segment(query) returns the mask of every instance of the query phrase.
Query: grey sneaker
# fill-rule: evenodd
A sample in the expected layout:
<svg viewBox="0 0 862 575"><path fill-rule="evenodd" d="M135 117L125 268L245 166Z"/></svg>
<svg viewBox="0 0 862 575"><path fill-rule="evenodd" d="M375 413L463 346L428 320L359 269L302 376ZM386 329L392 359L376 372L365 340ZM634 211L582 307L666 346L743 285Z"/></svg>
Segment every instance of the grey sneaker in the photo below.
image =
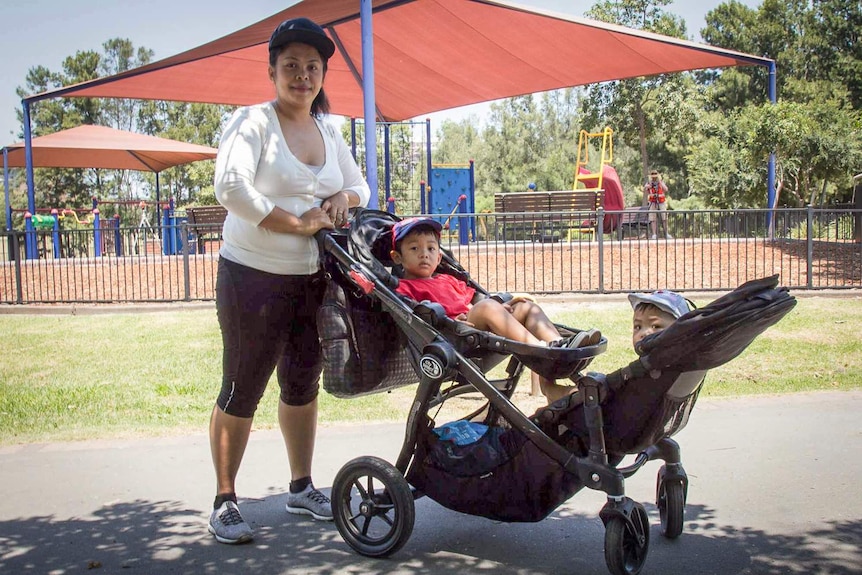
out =
<svg viewBox="0 0 862 575"><path fill-rule="evenodd" d="M232 501L225 501L218 509L214 510L210 518L208 528L209 532L213 534L216 540L221 543L232 544L237 544L249 542L253 539L253 533L251 528L243 519L239 511L237 504Z"/></svg>
<svg viewBox="0 0 862 575"><path fill-rule="evenodd" d="M288 493L286 509L289 513L310 515L314 518L320 520L329 521L333 519L330 499L310 484L302 492L296 493Z"/></svg>
<svg viewBox="0 0 862 575"><path fill-rule="evenodd" d="M551 346L555 347L573 349L592 346L601 342L602 334L598 329L592 329L581 331L552 343Z"/></svg>

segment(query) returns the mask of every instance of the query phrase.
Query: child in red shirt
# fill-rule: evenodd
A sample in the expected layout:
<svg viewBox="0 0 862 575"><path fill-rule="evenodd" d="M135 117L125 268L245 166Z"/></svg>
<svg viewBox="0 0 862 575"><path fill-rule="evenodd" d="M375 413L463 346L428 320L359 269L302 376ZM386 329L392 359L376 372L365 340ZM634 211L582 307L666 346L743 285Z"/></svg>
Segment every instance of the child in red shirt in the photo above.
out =
<svg viewBox="0 0 862 575"><path fill-rule="evenodd" d="M434 274L442 259L440 240L441 224L434 219L422 217L400 220L392 227L393 248L390 254L392 261L403 267L403 276L396 291L416 301L430 301L440 303L450 318L467 322L478 329L488 331L502 337L529 344L557 347L577 348L597 344L601 339L601 333L596 329L580 332L564 339L538 304L523 297L518 297L506 303L501 303L494 299L487 298L474 302L475 290L464 282L447 274Z"/></svg>

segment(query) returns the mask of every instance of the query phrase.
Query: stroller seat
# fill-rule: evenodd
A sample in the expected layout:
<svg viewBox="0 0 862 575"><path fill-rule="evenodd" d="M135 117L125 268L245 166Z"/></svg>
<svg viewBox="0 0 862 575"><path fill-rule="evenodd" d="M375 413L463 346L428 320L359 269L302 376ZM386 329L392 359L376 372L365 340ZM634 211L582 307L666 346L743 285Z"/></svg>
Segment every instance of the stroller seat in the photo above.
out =
<svg viewBox="0 0 862 575"><path fill-rule="evenodd" d="M323 347L324 363L323 386L329 392L339 397L349 397L382 391L418 382L418 378L410 373L409 364L411 352L415 363L428 346L444 355L442 361L452 361L446 352L440 350L444 342L485 372L509 357L517 358L517 371L507 377L512 392L523 368L530 369L549 379L561 379L577 375L597 356L607 350L606 338L594 345L577 348L561 348L530 345L495 335L447 317L441 305L427 301L417 302L394 292L399 282L397 267L390 257L392 227L400 218L387 212L366 209L357 211L350 229L319 236L324 266L330 281L318 321ZM482 297L492 297L504 303L513 297L507 293L491 294L472 279L447 250L443 249L443 259L438 272L449 274L467 283ZM581 330L562 325L555 325L563 336L572 335ZM377 298L367 298L373 290Z"/></svg>

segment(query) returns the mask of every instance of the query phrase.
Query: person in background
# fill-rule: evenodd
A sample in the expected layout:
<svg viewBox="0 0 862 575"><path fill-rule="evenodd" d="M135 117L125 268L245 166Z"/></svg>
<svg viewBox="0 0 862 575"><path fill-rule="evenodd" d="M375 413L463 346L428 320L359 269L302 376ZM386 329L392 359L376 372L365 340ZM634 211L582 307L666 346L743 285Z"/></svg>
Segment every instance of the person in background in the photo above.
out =
<svg viewBox="0 0 862 575"><path fill-rule="evenodd" d="M321 27L305 17L283 21L270 37L268 75L276 93L273 101L236 109L222 136L216 161L215 191L218 201L227 208L217 273L216 308L223 341L223 381L210 421L210 444L216 479L216 495L208 528L218 542L234 544L252 540L254 534L237 507L236 478L248 442L255 410L274 371L280 388L278 419L286 450L291 476L285 509L322 520L332 520L330 500L313 485L311 473L316 431L321 363L316 317L325 287L314 233L346 224L349 208L368 204L370 190L338 130L321 118L329 112L329 102L323 88L329 60L336 48Z"/></svg>
<svg viewBox="0 0 862 575"><path fill-rule="evenodd" d="M657 211L661 212L662 225L666 239L672 239L667 226L667 198L668 190L667 186L663 181L660 173L656 170L651 170L648 182L644 185L643 205L648 207L650 211ZM649 218L651 230L651 239L657 239L658 224L656 213L650 213Z"/></svg>

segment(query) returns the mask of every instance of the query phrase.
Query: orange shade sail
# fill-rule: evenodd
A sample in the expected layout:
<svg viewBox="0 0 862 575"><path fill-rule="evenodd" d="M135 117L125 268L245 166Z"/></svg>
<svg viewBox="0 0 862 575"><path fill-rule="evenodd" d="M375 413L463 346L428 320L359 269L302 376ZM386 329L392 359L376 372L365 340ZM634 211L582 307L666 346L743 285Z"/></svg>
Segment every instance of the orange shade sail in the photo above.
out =
<svg viewBox="0 0 862 575"><path fill-rule="evenodd" d="M33 167L129 169L139 171L160 172L171 167L197 161L215 158L217 153L215 148L129 132L98 125L83 125L32 139ZM17 143L7 147L8 167L25 167L25 143Z"/></svg>
<svg viewBox="0 0 862 575"><path fill-rule="evenodd" d="M375 106L378 120L399 121L438 111L496 99L625 78L708 68L771 64L767 59L605 23L530 9L506 2L481 0L372 0ZM31 96L30 101L61 96L130 98L245 105L273 99L274 90L267 73L269 35L282 20L303 15L322 25L338 47L330 62L325 87L335 114L351 117L364 117L361 25L358 0L305 0L254 24L191 50L127 72Z"/></svg>

